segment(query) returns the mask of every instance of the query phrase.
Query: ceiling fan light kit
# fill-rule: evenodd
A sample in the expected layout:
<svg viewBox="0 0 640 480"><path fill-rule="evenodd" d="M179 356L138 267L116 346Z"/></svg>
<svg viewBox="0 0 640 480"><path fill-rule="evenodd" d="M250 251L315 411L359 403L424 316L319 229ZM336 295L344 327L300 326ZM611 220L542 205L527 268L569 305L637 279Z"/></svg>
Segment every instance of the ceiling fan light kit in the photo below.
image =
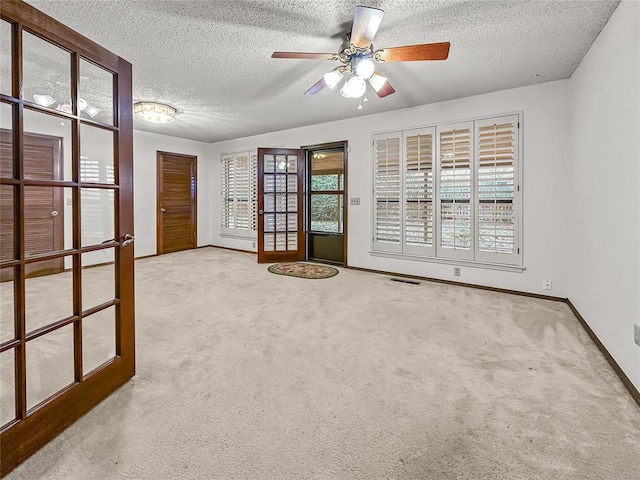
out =
<svg viewBox="0 0 640 480"><path fill-rule="evenodd" d="M84 98L78 98L78 110L83 111L92 118L96 116L101 111L97 107L90 105ZM34 94L33 97L36 104L47 108L57 103L57 100L50 95ZM56 110L61 111L68 114L72 114L71 100L66 104L60 103L56 108Z"/></svg>
<svg viewBox="0 0 640 480"><path fill-rule="evenodd" d="M351 32L347 34L339 52L335 54L327 53L301 52L274 52L271 58L310 59L338 60L344 64L325 74L318 82L305 92L306 95L315 95L326 86L333 90L343 78L348 71L351 75L340 90L341 95L346 98L360 99L358 109L362 108L362 97L367 102L366 96L367 84L374 90L379 98L383 98L395 92L385 76L376 71L374 61L380 63L411 61L442 60L447 60L450 46L449 42L413 45L375 50L372 43L374 37L381 23L384 13L381 9L359 6L355 10L353 25Z"/></svg>
<svg viewBox="0 0 640 480"><path fill-rule="evenodd" d="M176 115L176 109L169 105L157 102L140 101L134 104L134 113L140 118L153 123L168 123L174 120Z"/></svg>

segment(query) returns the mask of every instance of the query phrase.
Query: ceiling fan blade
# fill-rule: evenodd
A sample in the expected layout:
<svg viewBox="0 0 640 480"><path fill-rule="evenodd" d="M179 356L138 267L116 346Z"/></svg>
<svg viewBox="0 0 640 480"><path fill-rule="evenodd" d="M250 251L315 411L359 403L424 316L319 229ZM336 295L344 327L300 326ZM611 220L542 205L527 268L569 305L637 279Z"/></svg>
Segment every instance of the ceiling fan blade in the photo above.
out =
<svg viewBox="0 0 640 480"><path fill-rule="evenodd" d="M375 58L385 62L421 61L428 60L444 60L448 58L450 42L443 42L441 43L436 43L387 48L380 50L375 53Z"/></svg>
<svg viewBox="0 0 640 480"><path fill-rule="evenodd" d="M369 80L369 83L376 93L379 98L383 98L396 92L395 90L384 76L380 72L376 71Z"/></svg>
<svg viewBox="0 0 640 480"><path fill-rule="evenodd" d="M336 54L330 53L301 52L273 52L271 58L278 58L301 59L321 59L330 60L334 58Z"/></svg>
<svg viewBox="0 0 640 480"><path fill-rule="evenodd" d="M358 6L355 12L350 41L355 47L365 48L370 46L374 38L382 20L384 14L383 10L368 7Z"/></svg>
<svg viewBox="0 0 640 480"><path fill-rule="evenodd" d="M305 92L305 95L314 95L321 91L326 85L326 82L323 76L316 84L315 84L309 89Z"/></svg>

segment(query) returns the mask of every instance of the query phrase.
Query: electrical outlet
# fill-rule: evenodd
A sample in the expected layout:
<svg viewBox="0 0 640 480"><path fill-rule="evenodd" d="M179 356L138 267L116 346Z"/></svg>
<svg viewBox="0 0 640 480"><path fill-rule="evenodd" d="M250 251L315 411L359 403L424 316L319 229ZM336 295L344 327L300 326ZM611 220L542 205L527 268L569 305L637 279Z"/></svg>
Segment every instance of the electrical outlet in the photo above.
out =
<svg viewBox="0 0 640 480"><path fill-rule="evenodd" d="M66 204L67 206L71 206L73 205L73 201L72 198L67 198L66 200Z"/></svg>
<svg viewBox="0 0 640 480"><path fill-rule="evenodd" d="M640 346L640 325L638 324L634 324L634 340L637 345Z"/></svg>
<svg viewBox="0 0 640 480"><path fill-rule="evenodd" d="M461 271L460 267L454 267L454 276L459 276L461 275Z"/></svg>
<svg viewBox="0 0 640 480"><path fill-rule="evenodd" d="M552 281L549 279L544 279L543 282L543 290L546 290L551 291L552 289Z"/></svg>

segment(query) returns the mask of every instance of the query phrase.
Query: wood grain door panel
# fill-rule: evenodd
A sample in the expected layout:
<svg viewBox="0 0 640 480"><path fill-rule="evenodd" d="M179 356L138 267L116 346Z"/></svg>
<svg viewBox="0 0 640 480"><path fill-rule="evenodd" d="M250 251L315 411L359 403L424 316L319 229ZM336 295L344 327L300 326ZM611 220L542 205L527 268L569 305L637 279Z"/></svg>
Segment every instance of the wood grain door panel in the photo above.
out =
<svg viewBox="0 0 640 480"><path fill-rule="evenodd" d="M174 252L197 247L196 202L196 167L197 157L164 152L158 152L157 156L158 168L157 233L157 244L158 254Z"/></svg>
<svg viewBox="0 0 640 480"><path fill-rule="evenodd" d="M39 187L31 186L25 188L24 242L26 255L34 255L64 250L64 196L62 187ZM23 151L24 173L25 178L36 180L63 180L62 155L62 138L25 132L23 136L24 147ZM2 207L0 213L0 247L2 259L15 258L13 241L14 227L14 204L13 200L15 187L3 186L2 193ZM12 158L12 145L11 132L3 129L0 133L0 172L3 177L13 177ZM61 272L64 268L64 261L61 257L25 265L25 275L30 277ZM13 278L13 269L4 269L0 281L5 281Z"/></svg>

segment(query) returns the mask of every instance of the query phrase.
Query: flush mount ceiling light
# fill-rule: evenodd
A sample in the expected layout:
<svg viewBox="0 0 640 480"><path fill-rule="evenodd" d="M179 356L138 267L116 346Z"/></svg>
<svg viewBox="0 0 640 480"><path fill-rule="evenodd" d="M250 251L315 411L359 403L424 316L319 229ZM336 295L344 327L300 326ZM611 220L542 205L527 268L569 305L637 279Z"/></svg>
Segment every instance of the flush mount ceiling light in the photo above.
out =
<svg viewBox="0 0 640 480"><path fill-rule="evenodd" d="M156 102L151 102L142 101L134 103L134 111L137 116L147 121L155 123L167 123L173 121L176 115L176 109L169 105Z"/></svg>

